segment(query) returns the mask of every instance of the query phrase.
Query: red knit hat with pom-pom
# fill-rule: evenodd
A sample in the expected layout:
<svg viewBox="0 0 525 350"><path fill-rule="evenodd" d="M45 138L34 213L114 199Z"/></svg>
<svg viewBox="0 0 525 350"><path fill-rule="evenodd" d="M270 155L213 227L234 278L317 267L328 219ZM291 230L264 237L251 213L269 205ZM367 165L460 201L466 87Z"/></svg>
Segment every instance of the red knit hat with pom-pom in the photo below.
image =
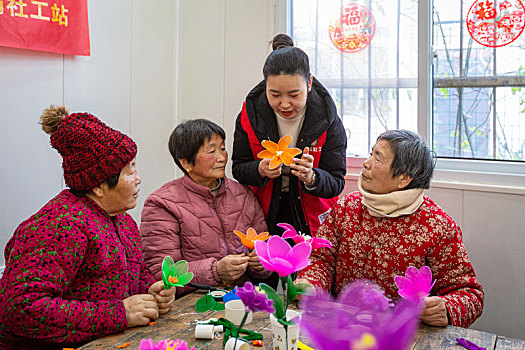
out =
<svg viewBox="0 0 525 350"><path fill-rule="evenodd" d="M63 118L56 130L51 136L51 145L61 154L63 161L64 178L68 187L74 190L88 191L98 186L115 175L135 157L137 152L137 147L134 141L126 135L106 125L93 115L86 113L73 113Z"/></svg>

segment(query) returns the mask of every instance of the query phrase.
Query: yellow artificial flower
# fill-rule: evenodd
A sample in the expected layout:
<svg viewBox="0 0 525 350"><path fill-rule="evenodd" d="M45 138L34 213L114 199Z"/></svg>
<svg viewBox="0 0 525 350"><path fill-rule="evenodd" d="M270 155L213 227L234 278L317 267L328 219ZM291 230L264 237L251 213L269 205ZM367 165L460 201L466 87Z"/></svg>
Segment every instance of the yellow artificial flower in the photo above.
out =
<svg viewBox="0 0 525 350"><path fill-rule="evenodd" d="M352 347L353 350L370 350L375 349L377 345L375 337L372 334L368 333L363 333L360 339L356 341L353 342Z"/></svg>
<svg viewBox="0 0 525 350"><path fill-rule="evenodd" d="M297 148L287 148L292 140L292 135L285 135L279 140L278 145L274 142L267 140L262 140L262 145L265 149L257 154L257 157L264 159L272 159L268 168L273 169L283 163L289 167L294 157L295 156L301 153L301 150Z"/></svg>
<svg viewBox="0 0 525 350"><path fill-rule="evenodd" d="M248 228L246 235L237 230L234 230L234 232L237 236L241 238L241 243L246 247L251 250L255 249L254 248L254 242L257 240L265 241L266 240L270 237L268 232L263 232L259 234L258 235L252 227Z"/></svg>

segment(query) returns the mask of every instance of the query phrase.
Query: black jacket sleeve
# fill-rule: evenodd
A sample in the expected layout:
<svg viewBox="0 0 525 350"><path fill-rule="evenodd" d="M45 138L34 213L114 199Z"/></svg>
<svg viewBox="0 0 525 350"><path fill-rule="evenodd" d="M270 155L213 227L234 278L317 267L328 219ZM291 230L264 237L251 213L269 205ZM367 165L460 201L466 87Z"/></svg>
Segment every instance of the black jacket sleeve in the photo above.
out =
<svg viewBox="0 0 525 350"><path fill-rule="evenodd" d="M246 185L253 186L264 187L268 181L268 178L260 176L258 169L258 167L260 160L255 160L253 155L247 133L244 130L241 123L241 113L239 113L236 122L235 130L234 134L233 151L232 159L233 163L232 170L233 177L239 182Z"/></svg>
<svg viewBox="0 0 525 350"><path fill-rule="evenodd" d="M330 198L338 196L343 190L345 183L344 176L346 172L346 151L347 143L346 134L341 120L338 116L327 130L326 141L322 149L318 168L314 168L318 178L317 185L313 190L309 190L301 183L302 188L306 193L323 198Z"/></svg>

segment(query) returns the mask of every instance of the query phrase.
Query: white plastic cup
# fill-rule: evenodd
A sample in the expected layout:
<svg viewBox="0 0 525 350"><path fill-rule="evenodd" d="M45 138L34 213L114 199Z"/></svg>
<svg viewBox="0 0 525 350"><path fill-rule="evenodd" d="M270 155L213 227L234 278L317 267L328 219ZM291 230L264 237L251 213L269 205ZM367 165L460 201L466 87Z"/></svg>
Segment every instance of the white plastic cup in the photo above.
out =
<svg viewBox="0 0 525 350"><path fill-rule="evenodd" d="M229 339L225 345L225 350L249 350L250 348L250 346L244 339L238 338L234 349L234 346L236 339L233 337Z"/></svg>
<svg viewBox="0 0 525 350"><path fill-rule="evenodd" d="M270 316L273 342L272 342L274 350L279 349L297 349L299 339L300 331L300 324L298 323L287 327L287 331L285 330L283 325L280 323L278 321L272 313ZM287 310L287 319L290 320L297 317L301 317L300 313L294 310ZM288 342L285 340L288 339Z"/></svg>
<svg viewBox="0 0 525 350"><path fill-rule="evenodd" d="M222 325L214 325L214 332L218 332L220 333L224 332L224 329Z"/></svg>
<svg viewBox="0 0 525 350"><path fill-rule="evenodd" d="M195 338L198 339L202 339L213 340L215 335L214 326L215 325L209 324L197 324L195 328Z"/></svg>
<svg viewBox="0 0 525 350"><path fill-rule="evenodd" d="M229 301L225 305L225 318L232 322L237 326L239 326L245 314L245 307L242 301L238 299ZM247 316L244 324L249 324L252 320L252 311L250 311Z"/></svg>

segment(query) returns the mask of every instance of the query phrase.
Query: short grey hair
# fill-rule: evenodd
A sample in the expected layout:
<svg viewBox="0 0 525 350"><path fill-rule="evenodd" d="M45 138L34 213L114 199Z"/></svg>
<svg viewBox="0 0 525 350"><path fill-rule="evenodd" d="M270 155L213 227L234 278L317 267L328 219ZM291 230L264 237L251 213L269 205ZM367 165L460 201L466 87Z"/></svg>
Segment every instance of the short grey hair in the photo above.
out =
<svg viewBox="0 0 525 350"><path fill-rule="evenodd" d="M417 134L408 130L388 130L378 136L377 141L382 140L388 140L394 156L391 166L394 177L398 175L406 174L413 179L404 189L420 188L429 189L435 165L436 159L435 152L431 151L422 138Z"/></svg>

